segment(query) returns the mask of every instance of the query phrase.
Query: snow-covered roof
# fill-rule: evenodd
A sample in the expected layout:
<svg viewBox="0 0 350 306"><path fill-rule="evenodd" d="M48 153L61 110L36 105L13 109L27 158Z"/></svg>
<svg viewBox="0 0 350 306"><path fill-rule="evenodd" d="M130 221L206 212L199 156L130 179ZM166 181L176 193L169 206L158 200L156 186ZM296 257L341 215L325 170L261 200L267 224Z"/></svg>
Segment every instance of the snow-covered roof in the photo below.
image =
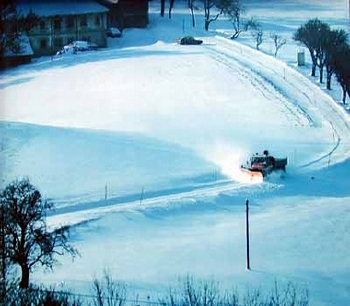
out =
<svg viewBox="0 0 350 306"><path fill-rule="evenodd" d="M44 17L58 15L82 14L91 13L99 13L108 12L108 9L94 1L90 0L75 0L71 1L63 0L58 1L58 0L45 1L41 0L36 1L24 0L20 0L17 5L18 11L26 15L31 10L39 16Z"/></svg>

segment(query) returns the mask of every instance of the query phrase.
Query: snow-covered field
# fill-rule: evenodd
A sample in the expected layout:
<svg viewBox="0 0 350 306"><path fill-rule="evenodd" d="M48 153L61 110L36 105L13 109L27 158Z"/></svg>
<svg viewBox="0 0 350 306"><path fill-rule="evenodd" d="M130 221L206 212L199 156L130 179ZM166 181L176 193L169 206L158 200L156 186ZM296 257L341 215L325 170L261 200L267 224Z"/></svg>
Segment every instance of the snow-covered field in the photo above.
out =
<svg viewBox="0 0 350 306"><path fill-rule="evenodd" d="M0 74L0 153L1 187L17 177L28 176L44 195L56 203L56 211L47 218L50 225L73 224L72 239L83 256L72 262L68 257L60 258L62 263L51 274L36 270L33 276L36 281L48 284L64 283L77 291L85 292L95 276L108 269L116 279L126 282L131 289L147 294L157 302L157 293L177 283L177 278L189 274L200 279L216 279L224 287L246 288L272 285L275 280L309 288L311 305L348 305L350 301L350 182L348 175L350 168L350 124L348 111L338 103L342 95L334 79L331 93L309 76L309 63L304 67L296 67L296 54L300 47L290 38L297 27L311 18L318 17L336 27L349 28L345 1L338 0L327 4L316 1L286 1L281 4L271 0L269 9L251 0L246 12L256 17L262 24L267 33L274 31L286 36L288 43L273 58L271 41L260 46L263 52L253 49L254 42L248 33L235 41L229 40L230 26L226 21L216 22L209 33L203 31L201 14L197 13L197 28L191 28L189 12L179 5L175 7L172 19L161 19L153 2L150 8L150 26L146 29L126 29L122 38L109 40L110 47L96 52L39 59L29 65L5 71ZM239 166L251 152L260 152L265 149L276 155L288 157L287 174L284 179L272 175L267 182L253 184L240 175ZM245 199L251 200L251 272L245 269ZM175 39L188 34L204 39L204 44L199 46L179 46Z"/></svg>

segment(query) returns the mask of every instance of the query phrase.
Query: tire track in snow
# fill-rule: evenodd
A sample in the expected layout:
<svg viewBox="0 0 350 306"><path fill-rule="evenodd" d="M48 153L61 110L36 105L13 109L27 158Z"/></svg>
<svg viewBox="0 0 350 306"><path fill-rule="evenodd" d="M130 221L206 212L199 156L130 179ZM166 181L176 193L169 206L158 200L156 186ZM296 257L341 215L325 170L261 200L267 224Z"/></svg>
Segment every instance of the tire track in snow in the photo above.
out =
<svg viewBox="0 0 350 306"><path fill-rule="evenodd" d="M273 97L274 100L280 101L297 122L300 125L305 125L300 119L300 115L305 118L309 125L316 126L315 120L310 115L310 114L295 101L294 101L293 106L290 106L290 100L294 100L292 96L277 86L268 76L264 74L262 70L256 67L256 60L254 66L252 61L250 58L251 63L247 65L246 61L241 59L243 53L238 53L229 46L220 43L220 42L215 46L207 46L210 56L216 60L231 68L233 66L237 68L237 72L243 77L248 80L267 98ZM264 66L267 70L273 71L270 67Z"/></svg>
<svg viewBox="0 0 350 306"><path fill-rule="evenodd" d="M315 127L325 122L329 123L333 133L333 138L337 135L337 140L333 139L334 145L329 152L327 152L320 157L305 164L299 167L304 168L320 163L320 167L326 158L329 166L330 155L333 157L333 163L340 162L350 157L350 129L349 118L345 113L335 102L332 98L296 70L282 62L270 56L234 41L222 37L216 36L210 45L205 46L209 55L226 65L238 67L237 71L243 70L252 74L249 78L254 77L263 91L266 87L258 79L254 74L273 86L280 93L285 95L293 104L293 108L285 104L286 108L293 112L292 109L296 109ZM316 114L312 114L316 109L322 113L327 120L317 120ZM282 102L283 100L277 99Z"/></svg>
<svg viewBox="0 0 350 306"><path fill-rule="evenodd" d="M284 67L288 72L288 78L284 78L281 68L281 63L273 58L278 65L268 65L271 58L266 63L260 59L260 55L268 57L269 56L259 52L258 56L251 57L249 53L242 53L241 48L250 48L222 38L214 38L215 44L209 45L203 45L206 54L231 69L235 68L239 75L251 82L267 98L272 97L281 102L294 117L301 122L300 114L308 121L311 126L315 126L318 122L310 114L310 107L314 106L316 97L312 96L316 86L301 74L289 66ZM97 219L110 212L131 211L156 207L168 207L170 203L174 205L185 202L188 204L201 197L209 198L224 192L240 194L248 194L279 188L277 184L264 183L260 189L252 188L251 184L231 182L226 184L216 184L205 186L182 192L181 191L143 199L141 205L140 200L121 202L110 202L106 205L103 201L96 202L94 208L86 208L83 204L78 208L70 212L62 212L48 217L49 225L54 226L63 224L76 225ZM302 166L307 167L317 164L336 152L344 157L348 157L350 153L346 148L346 143L350 144L350 126L331 101L330 97L319 90L324 106L324 111L328 116L333 130L338 139L336 144L329 152L318 158ZM347 139L344 144L341 139ZM252 49L250 52L258 51ZM298 97L302 98L300 103ZM339 126L344 125L343 129Z"/></svg>
<svg viewBox="0 0 350 306"><path fill-rule="evenodd" d="M210 56L216 61L221 63L230 69L234 69L235 73L238 73L240 77L244 78L247 81L267 99L279 100L282 103L286 104L286 101L283 101L284 97L278 94L278 91L272 89L268 84L273 85L272 83L267 82L266 78L263 78L262 76L255 73L247 67L243 66L236 61L235 61L233 57L228 55L227 53L222 53L212 49L209 52ZM294 109L288 108L290 113L295 114ZM294 115L297 119L299 124L298 116Z"/></svg>
<svg viewBox="0 0 350 306"><path fill-rule="evenodd" d="M332 155L338 148L341 143L341 139L339 135L331 122L330 123L331 125L334 133L334 137L335 135L337 136L337 140L335 145L333 149L328 153L325 154L319 158L315 160L309 162L300 166L300 168L306 168L315 164L322 161L327 158L328 158L329 160Z"/></svg>

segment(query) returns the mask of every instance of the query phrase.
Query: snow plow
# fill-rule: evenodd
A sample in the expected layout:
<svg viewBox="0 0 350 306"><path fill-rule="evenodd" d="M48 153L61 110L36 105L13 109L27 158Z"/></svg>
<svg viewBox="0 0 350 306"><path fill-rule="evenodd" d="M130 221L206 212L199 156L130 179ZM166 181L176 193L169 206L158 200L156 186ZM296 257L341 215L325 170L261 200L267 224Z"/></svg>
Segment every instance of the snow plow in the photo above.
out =
<svg viewBox="0 0 350 306"><path fill-rule="evenodd" d="M247 161L245 165L241 165L241 171L250 177L251 181L263 181L264 178L270 174L275 171L281 171L286 172L287 158L275 158L269 154L268 150L264 150L263 154L259 154L257 153L251 156L249 160Z"/></svg>

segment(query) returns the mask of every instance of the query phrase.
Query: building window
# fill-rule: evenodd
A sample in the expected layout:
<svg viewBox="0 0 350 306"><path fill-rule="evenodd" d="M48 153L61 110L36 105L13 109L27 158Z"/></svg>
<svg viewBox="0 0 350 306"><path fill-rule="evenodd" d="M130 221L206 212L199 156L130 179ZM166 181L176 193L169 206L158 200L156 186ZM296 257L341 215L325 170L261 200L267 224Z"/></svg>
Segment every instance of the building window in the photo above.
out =
<svg viewBox="0 0 350 306"><path fill-rule="evenodd" d="M54 41L54 47L62 48L63 44L63 42L62 38L55 38Z"/></svg>
<svg viewBox="0 0 350 306"><path fill-rule="evenodd" d="M40 28L40 30L45 30L46 25L44 20L40 20L39 26Z"/></svg>
<svg viewBox="0 0 350 306"><path fill-rule="evenodd" d="M80 26L82 27L86 27L87 25L87 16L86 15L82 15L80 18Z"/></svg>
<svg viewBox="0 0 350 306"><path fill-rule="evenodd" d="M40 48L45 49L47 48L48 44L47 45L47 40L45 39L41 39L40 42Z"/></svg>
<svg viewBox="0 0 350 306"><path fill-rule="evenodd" d="M96 15L95 18L95 24L96 26L100 26L101 24L101 19L100 15Z"/></svg>
<svg viewBox="0 0 350 306"><path fill-rule="evenodd" d="M61 29L61 19L58 17L57 16L54 20L54 30L56 31L60 31Z"/></svg>
<svg viewBox="0 0 350 306"><path fill-rule="evenodd" d="M66 28L73 28L74 26L74 16L72 15L70 15L66 17Z"/></svg>

